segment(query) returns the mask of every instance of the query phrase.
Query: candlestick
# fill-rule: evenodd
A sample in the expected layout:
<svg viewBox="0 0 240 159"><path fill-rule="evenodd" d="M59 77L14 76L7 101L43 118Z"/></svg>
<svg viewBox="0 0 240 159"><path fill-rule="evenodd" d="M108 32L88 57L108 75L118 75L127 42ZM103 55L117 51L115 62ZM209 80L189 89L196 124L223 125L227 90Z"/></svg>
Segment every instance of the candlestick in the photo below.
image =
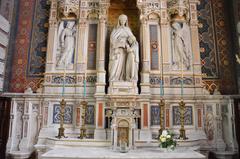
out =
<svg viewBox="0 0 240 159"><path fill-rule="evenodd" d="M66 65L64 63L64 72L63 79L62 92L62 97L64 97L65 91L65 85L66 71Z"/></svg>
<svg viewBox="0 0 240 159"><path fill-rule="evenodd" d="M164 94L163 81L163 76L160 81L160 96L163 96Z"/></svg>
<svg viewBox="0 0 240 159"><path fill-rule="evenodd" d="M86 74L85 72L84 79L84 99L86 96Z"/></svg>
<svg viewBox="0 0 240 159"><path fill-rule="evenodd" d="M81 117L82 121L81 120L82 124L80 130L80 134L78 138L80 139L84 139L86 136L86 131L85 122L86 114L87 102L86 101L82 101L81 104L82 109L82 113Z"/></svg>
<svg viewBox="0 0 240 159"><path fill-rule="evenodd" d="M58 136L56 136L56 138L60 138L59 139L63 137L65 137L64 130L65 130L63 126L64 122L64 116L65 110L66 102L63 98L62 101L60 103L60 126L58 130Z"/></svg>
<svg viewBox="0 0 240 159"><path fill-rule="evenodd" d="M179 107L180 111L179 109L180 113L180 122L181 126L180 131L179 129L180 134L178 138L184 140L188 139L186 136L184 125L185 123L184 124L185 119L185 115L184 117L185 111L185 104L183 100L181 100L179 104Z"/></svg>
<svg viewBox="0 0 240 159"><path fill-rule="evenodd" d="M160 110L160 124L159 122L160 126L159 133L159 138L161 136L162 132L164 129L164 118L165 104L164 99L161 99L159 104Z"/></svg>
<svg viewBox="0 0 240 159"><path fill-rule="evenodd" d="M181 97L183 100L183 81L184 83L183 74L183 56L182 54L181 65Z"/></svg>

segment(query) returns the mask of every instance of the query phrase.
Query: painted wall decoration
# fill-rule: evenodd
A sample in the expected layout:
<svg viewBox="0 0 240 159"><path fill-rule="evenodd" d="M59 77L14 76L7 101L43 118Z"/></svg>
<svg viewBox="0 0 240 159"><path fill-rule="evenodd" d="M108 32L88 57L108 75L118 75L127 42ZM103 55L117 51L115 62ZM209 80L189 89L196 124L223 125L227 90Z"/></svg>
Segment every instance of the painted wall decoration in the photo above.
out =
<svg viewBox="0 0 240 159"><path fill-rule="evenodd" d="M95 109L94 105L88 105L86 108L86 113L85 124L92 125L94 125L95 121Z"/></svg>
<svg viewBox="0 0 240 159"><path fill-rule="evenodd" d="M198 6L199 16L198 15L199 23L200 52L201 55L202 71L205 76L203 81L205 86L210 92L214 92L215 88L219 89L222 94L235 94L237 91L235 76L234 62L230 61L235 61L232 52L233 44L228 42L232 40L231 38L231 31L230 22L227 5L224 4L228 1L220 0L200 0L200 5Z"/></svg>
<svg viewBox="0 0 240 159"><path fill-rule="evenodd" d="M48 15L49 5L45 2L47 1L40 0L36 0L35 5L35 10L33 20L33 24L31 32L31 37L30 48L28 52L28 66L27 75L31 77L43 77L43 74L45 70L45 60L47 48L47 44L48 26Z"/></svg>
<svg viewBox="0 0 240 159"><path fill-rule="evenodd" d="M198 19L199 21L199 32L200 48L200 52L202 67L202 72L206 77L207 78L217 78L219 77L218 60L217 50L215 40L215 34L213 17L212 10L212 3L207 0L201 0L201 2L199 6L198 4L199 15Z"/></svg>
<svg viewBox="0 0 240 159"><path fill-rule="evenodd" d="M71 105L66 105L65 109L64 118L64 124L72 124L73 110L73 106ZM55 124L59 124L60 122L60 104L54 104L53 109L53 123Z"/></svg>
<svg viewBox="0 0 240 159"><path fill-rule="evenodd" d="M184 119L185 117L184 121L185 119L185 125L193 125L193 110L192 106L186 106L185 108ZM172 115L173 119L172 119L174 127L175 126L180 125L180 113L179 106L173 106L172 109Z"/></svg>
<svg viewBox="0 0 240 159"><path fill-rule="evenodd" d="M154 125L158 125L159 127L160 123L160 109L159 105L153 105L155 106L151 106L151 125L153 126Z"/></svg>
<svg viewBox="0 0 240 159"><path fill-rule="evenodd" d="M9 92L23 92L29 85L35 91L39 86L42 81L43 74L45 70L45 58L46 54L48 26L49 12L49 4L44 0L19 0L19 3L17 3L16 26L15 39L14 47L9 54L12 54L13 58L13 62L9 63L9 67L11 70L11 75Z"/></svg>

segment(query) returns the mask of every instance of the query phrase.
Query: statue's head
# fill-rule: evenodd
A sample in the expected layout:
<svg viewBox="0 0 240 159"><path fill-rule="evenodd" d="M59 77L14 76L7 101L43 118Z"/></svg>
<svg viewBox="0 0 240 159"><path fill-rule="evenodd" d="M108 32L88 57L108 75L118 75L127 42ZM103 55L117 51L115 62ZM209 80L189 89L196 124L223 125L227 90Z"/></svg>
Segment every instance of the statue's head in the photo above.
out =
<svg viewBox="0 0 240 159"><path fill-rule="evenodd" d="M123 14L122 13L119 17L118 22L118 26L128 26L128 21L127 23L128 19L127 16Z"/></svg>
<svg viewBox="0 0 240 159"><path fill-rule="evenodd" d="M74 21L69 21L68 20L67 25L66 27L72 29L75 23Z"/></svg>
<svg viewBox="0 0 240 159"><path fill-rule="evenodd" d="M178 22L173 22L172 25L173 29L178 30L182 28L181 24Z"/></svg>
<svg viewBox="0 0 240 159"><path fill-rule="evenodd" d="M129 36L128 39L128 41L130 45L134 43L136 40L137 39L133 36Z"/></svg>

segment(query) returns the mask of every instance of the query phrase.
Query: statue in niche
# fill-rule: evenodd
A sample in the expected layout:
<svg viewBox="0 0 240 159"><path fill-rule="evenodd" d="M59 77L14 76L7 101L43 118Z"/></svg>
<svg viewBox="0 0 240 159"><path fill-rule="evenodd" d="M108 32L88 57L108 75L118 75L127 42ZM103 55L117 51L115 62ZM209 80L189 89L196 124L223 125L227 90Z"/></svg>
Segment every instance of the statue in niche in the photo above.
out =
<svg viewBox="0 0 240 159"><path fill-rule="evenodd" d="M137 42L135 37L134 36L130 36L128 39L129 46L128 44L127 47L127 53L126 70L126 80L129 81L137 81L138 79L138 74L139 58L139 53L138 55L139 51L138 42Z"/></svg>
<svg viewBox="0 0 240 159"><path fill-rule="evenodd" d="M174 70L181 70L181 69L185 70L189 70L191 66L191 46L190 33L190 29L188 25L184 22L173 22L172 25L172 32L173 50L172 62Z"/></svg>
<svg viewBox="0 0 240 159"><path fill-rule="evenodd" d="M239 47L240 49L240 22L238 22L237 27L238 37L238 41ZM236 58L238 63L240 64L240 51L237 55L236 53Z"/></svg>
<svg viewBox="0 0 240 159"><path fill-rule="evenodd" d="M110 37L110 51L109 60L110 58L109 65L109 81L133 81L137 80L138 73L139 53L138 43L130 28L128 26L128 20L126 15L123 14L119 16L117 27L113 29L113 30Z"/></svg>
<svg viewBox="0 0 240 159"><path fill-rule="evenodd" d="M66 23L66 27L64 29L64 21L63 20L60 24L59 29L59 37L60 53L60 57L58 61L57 62L57 66L65 66L63 67L70 65L68 64L73 64L73 59L75 44L75 34L76 30L74 26L75 24L75 22L73 21L69 21L65 22Z"/></svg>

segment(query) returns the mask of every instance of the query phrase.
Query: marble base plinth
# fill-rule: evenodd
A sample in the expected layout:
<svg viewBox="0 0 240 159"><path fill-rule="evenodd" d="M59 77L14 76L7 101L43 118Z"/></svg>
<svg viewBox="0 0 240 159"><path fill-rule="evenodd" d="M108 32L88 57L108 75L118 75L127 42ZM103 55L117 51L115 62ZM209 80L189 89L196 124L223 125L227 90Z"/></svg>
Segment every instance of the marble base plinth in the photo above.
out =
<svg viewBox="0 0 240 159"><path fill-rule="evenodd" d="M107 131L104 129L95 129L94 134L94 139L97 140L104 140L104 142L107 138Z"/></svg>
<svg viewBox="0 0 240 159"><path fill-rule="evenodd" d="M122 95L120 94L127 95L134 95L138 93L137 83L135 82L118 81L117 81L113 81L115 82L110 82L109 88L108 90L108 94L115 95Z"/></svg>
<svg viewBox="0 0 240 159"><path fill-rule="evenodd" d="M142 149L131 150L126 153L122 153L118 151L114 151L109 148L94 148L84 147L80 147L78 148L70 148L66 149L60 148L51 150L46 153L42 155L42 159L95 159L106 159L104 158L113 159L205 159L205 156L201 154L190 149L184 148L178 148L171 152L165 152L159 148L140 148Z"/></svg>
<svg viewBox="0 0 240 159"><path fill-rule="evenodd" d="M9 153L7 153L7 158L18 159L28 159L32 153L33 152L23 152L17 151L13 151Z"/></svg>

